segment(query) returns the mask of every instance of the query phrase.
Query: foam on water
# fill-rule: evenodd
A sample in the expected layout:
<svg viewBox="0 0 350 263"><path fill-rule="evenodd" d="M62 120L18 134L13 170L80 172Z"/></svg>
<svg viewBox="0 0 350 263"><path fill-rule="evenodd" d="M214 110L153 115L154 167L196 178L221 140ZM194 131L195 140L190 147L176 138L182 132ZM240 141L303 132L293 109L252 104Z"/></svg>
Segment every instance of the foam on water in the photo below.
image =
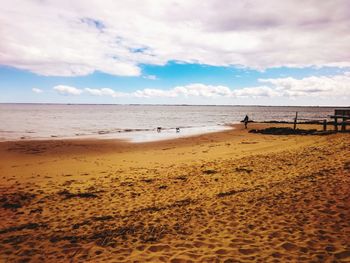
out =
<svg viewBox="0 0 350 263"><path fill-rule="evenodd" d="M108 134L103 138L112 138L121 139L136 143L156 141L172 139L197 135L210 133L222 131L232 129L231 127L220 125L216 125L218 126L196 127L180 128L180 132L176 132L176 129L162 129L160 133L155 130L137 131L131 131L126 133L112 134Z"/></svg>

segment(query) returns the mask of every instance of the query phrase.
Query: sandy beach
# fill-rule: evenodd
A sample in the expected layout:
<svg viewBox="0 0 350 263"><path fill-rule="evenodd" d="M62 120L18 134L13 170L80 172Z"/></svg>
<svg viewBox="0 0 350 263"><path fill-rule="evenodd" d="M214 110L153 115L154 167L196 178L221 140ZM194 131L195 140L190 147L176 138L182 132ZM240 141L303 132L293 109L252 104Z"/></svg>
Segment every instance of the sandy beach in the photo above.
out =
<svg viewBox="0 0 350 263"><path fill-rule="evenodd" d="M0 262L252 262L350 262L350 133L323 135L266 135L249 133L239 124L232 130L173 140L136 144L113 140L65 140L0 142ZM270 127L274 124L251 124L249 129Z"/></svg>

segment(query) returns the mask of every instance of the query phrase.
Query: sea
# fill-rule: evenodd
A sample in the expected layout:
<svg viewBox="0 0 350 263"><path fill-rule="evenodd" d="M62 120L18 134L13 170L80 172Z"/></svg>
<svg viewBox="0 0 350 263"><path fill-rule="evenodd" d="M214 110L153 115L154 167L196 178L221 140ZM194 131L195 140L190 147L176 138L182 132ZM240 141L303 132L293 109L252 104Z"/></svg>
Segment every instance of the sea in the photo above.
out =
<svg viewBox="0 0 350 263"><path fill-rule="evenodd" d="M143 142L168 139L220 131L232 128L228 125L239 123L247 114L252 121L293 121L297 111L300 120L322 120L334 113L334 107L310 107L270 106L216 106L172 105L114 105L48 104L0 104L0 141L53 139L74 138L112 138L136 142ZM162 127L159 133L157 127ZM178 127L180 132L175 132Z"/></svg>

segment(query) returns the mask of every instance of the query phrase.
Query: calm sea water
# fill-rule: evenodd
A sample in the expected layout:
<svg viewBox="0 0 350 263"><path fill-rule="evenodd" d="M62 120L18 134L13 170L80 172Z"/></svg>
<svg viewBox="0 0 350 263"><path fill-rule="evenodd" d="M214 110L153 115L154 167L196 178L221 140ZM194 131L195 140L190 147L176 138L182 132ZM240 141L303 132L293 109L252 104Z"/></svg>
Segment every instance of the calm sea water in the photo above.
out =
<svg viewBox="0 0 350 263"><path fill-rule="evenodd" d="M134 141L149 141L216 131L227 129L227 124L238 123L247 114L253 121L267 121L271 120L286 121L292 121L297 110L300 118L309 119L323 119L334 112L334 108L328 107L271 107L249 106L180 106L136 105L70 105L38 104L0 104L0 140L38 139L53 138L81 138L85 137L106 138L119 138ZM158 134L155 130L158 126L162 127L162 132ZM181 127L180 133L175 132L175 127Z"/></svg>

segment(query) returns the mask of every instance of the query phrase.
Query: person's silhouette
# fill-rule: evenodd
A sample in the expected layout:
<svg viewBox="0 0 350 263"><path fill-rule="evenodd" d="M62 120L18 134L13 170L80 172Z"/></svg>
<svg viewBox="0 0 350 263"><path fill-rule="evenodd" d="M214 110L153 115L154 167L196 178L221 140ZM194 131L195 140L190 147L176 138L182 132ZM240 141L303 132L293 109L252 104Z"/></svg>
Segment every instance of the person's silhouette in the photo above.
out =
<svg viewBox="0 0 350 263"><path fill-rule="evenodd" d="M246 129L247 127L247 125L249 121L249 118L247 114L243 120L245 127Z"/></svg>

